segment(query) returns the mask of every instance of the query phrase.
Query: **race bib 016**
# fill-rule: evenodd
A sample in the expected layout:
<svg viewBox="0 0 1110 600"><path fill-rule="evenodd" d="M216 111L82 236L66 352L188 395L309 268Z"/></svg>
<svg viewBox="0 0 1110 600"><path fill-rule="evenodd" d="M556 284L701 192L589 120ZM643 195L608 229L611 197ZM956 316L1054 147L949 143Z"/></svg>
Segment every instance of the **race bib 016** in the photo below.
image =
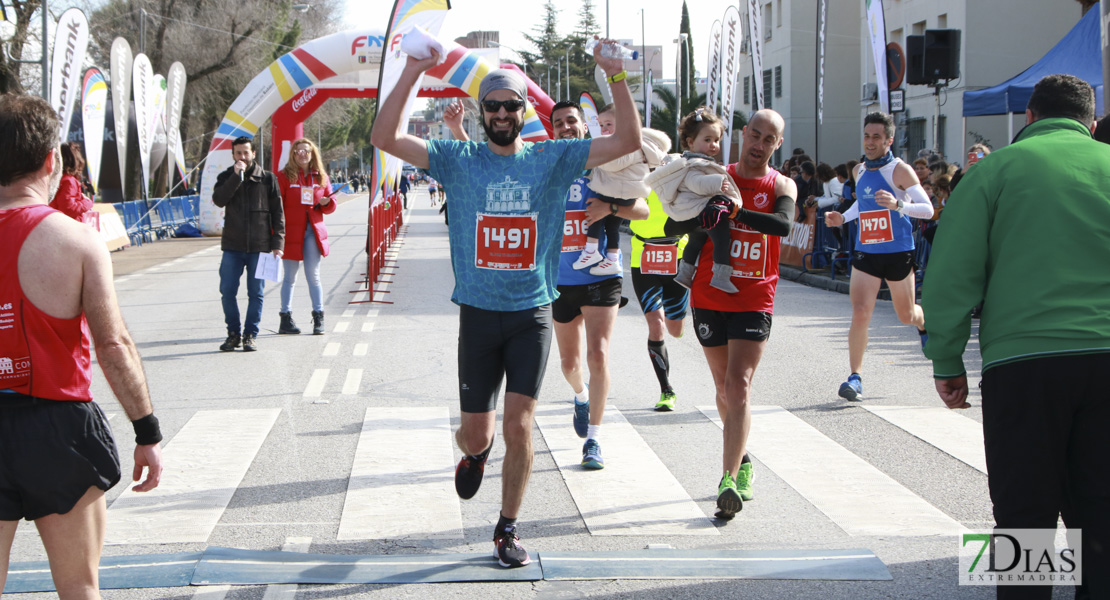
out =
<svg viewBox="0 0 1110 600"><path fill-rule="evenodd" d="M886 209L869 211L861 211L859 217L859 234L861 244L873 244L893 241L894 237L891 219L891 211Z"/></svg>
<svg viewBox="0 0 1110 600"><path fill-rule="evenodd" d="M677 243L663 244L644 243L643 250L640 260L640 270L642 274L671 275L677 274L677 262L678 258Z"/></svg>
<svg viewBox="0 0 1110 600"><path fill-rule="evenodd" d="M481 214L477 215L475 264L477 268L502 270L536 270L536 246L537 224L535 215L508 215Z"/></svg>
<svg viewBox="0 0 1110 600"><path fill-rule="evenodd" d="M734 226L732 230L732 244L730 250L733 270L732 277L761 280L766 276L766 256L767 234L737 228Z"/></svg>

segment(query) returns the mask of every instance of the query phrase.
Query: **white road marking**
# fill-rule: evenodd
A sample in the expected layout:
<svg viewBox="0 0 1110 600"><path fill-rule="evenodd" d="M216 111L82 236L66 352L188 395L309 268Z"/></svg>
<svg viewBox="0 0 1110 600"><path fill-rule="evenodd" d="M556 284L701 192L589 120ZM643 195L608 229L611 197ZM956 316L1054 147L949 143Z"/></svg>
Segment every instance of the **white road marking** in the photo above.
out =
<svg viewBox="0 0 1110 600"><path fill-rule="evenodd" d="M346 395L357 395L360 387L363 374L363 369L359 368L353 368L348 370L345 382L344 382L341 394Z"/></svg>
<svg viewBox="0 0 1110 600"><path fill-rule="evenodd" d="M572 407L567 403L537 408L535 419L591 535L720 535L716 528L657 456L617 409L610 407L606 409L603 433L599 440L606 468L595 471L585 470L581 465L583 440L577 437L572 426Z"/></svg>
<svg viewBox="0 0 1110 600"><path fill-rule="evenodd" d="M448 408L442 407L386 407L374 406L367 409L355 456L337 536L337 540L370 539L463 539L460 501L454 488L454 466L453 445ZM425 519L419 515L435 515Z"/></svg>
<svg viewBox="0 0 1110 600"><path fill-rule="evenodd" d="M349 326L349 321L338 321L335 326L333 331L336 333L342 333L347 331Z"/></svg>
<svg viewBox="0 0 1110 600"><path fill-rule="evenodd" d="M272 584L267 586L262 600L291 600L295 599L298 586L297 584ZM311 537L286 537L286 543L282 546L282 551L287 552L296 552L303 553L308 552L311 542Z"/></svg>
<svg viewBox="0 0 1110 600"><path fill-rule="evenodd" d="M358 343L354 346L353 355L356 356L363 356L367 355L368 349L368 343Z"/></svg>
<svg viewBox="0 0 1110 600"><path fill-rule="evenodd" d="M336 342L331 342L326 344L325 348L322 355L325 356L337 356L341 347L341 344Z"/></svg>
<svg viewBox="0 0 1110 600"><path fill-rule="evenodd" d="M303 393L303 397L319 397L323 391L331 369L315 369Z"/></svg>
<svg viewBox="0 0 1110 600"><path fill-rule="evenodd" d="M752 425L747 449L765 465L846 532L851 535L892 536L940 536L955 535L964 530L962 525L863 459L851 452L787 410L776 406L754 406L752 410ZM699 410L720 427L722 423L715 407L699 406Z"/></svg>
<svg viewBox="0 0 1110 600"><path fill-rule="evenodd" d="M107 544L160 544L206 542L269 433L281 411L274 409L202 410L197 412L163 449L164 464L174 466L165 473L159 487L148 492L138 493L127 488L112 504L108 511Z"/></svg>
<svg viewBox="0 0 1110 600"><path fill-rule="evenodd" d="M371 321L367 321L362 324L361 331L364 333L369 333L373 331L375 322Z"/></svg>
<svg viewBox="0 0 1110 600"><path fill-rule="evenodd" d="M945 407L878 406L864 405L864 409L913 435L981 472L986 473L986 464L982 425Z"/></svg>
<svg viewBox="0 0 1110 600"><path fill-rule="evenodd" d="M216 586L202 586L197 588L192 597L193 600L224 600L231 589L230 585L220 585Z"/></svg>

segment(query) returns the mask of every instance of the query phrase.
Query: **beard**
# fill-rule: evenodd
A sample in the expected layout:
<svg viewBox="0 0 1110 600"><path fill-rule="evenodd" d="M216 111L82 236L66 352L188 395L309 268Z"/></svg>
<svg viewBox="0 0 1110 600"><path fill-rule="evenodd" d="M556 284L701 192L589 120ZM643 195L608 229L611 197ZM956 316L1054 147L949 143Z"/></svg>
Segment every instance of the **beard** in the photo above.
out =
<svg viewBox="0 0 1110 600"><path fill-rule="evenodd" d="M492 119L488 121L483 118L482 123L483 129L488 139L497 146L509 146L513 144L519 136L523 125L521 121L514 119L511 129L507 131L495 131L492 127L491 123Z"/></svg>

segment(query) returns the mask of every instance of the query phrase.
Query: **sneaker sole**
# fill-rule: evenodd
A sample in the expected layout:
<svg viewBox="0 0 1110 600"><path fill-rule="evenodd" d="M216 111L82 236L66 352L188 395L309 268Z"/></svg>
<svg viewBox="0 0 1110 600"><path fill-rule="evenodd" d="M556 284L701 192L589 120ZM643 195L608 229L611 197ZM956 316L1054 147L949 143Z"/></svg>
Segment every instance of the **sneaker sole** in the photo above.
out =
<svg viewBox="0 0 1110 600"><path fill-rule="evenodd" d="M462 466L462 460L456 468L455 477L455 487L457 495L462 499L468 500L474 497L480 488L482 478L480 477L477 484L474 489L469 495L465 495L463 490L460 489L459 483L460 473ZM482 474L484 478L484 468Z"/></svg>
<svg viewBox="0 0 1110 600"><path fill-rule="evenodd" d="M717 517L726 520L730 520L738 513L742 511L743 505L743 500L737 491L727 487L724 491L719 494L716 504L719 510L716 514Z"/></svg>
<svg viewBox="0 0 1110 600"><path fill-rule="evenodd" d="M500 556L496 542L495 541L493 555L497 560L500 567L507 568L517 568L531 564L531 560L530 555L527 555L525 559L518 564L510 564L503 562Z"/></svg>
<svg viewBox="0 0 1110 600"><path fill-rule="evenodd" d="M842 385L838 393L839 396L851 402L862 401L862 394L858 394L848 386Z"/></svg>
<svg viewBox="0 0 1110 600"><path fill-rule="evenodd" d="M585 469L594 470L599 470L604 469L604 464L602 461L593 459L584 459L581 464Z"/></svg>

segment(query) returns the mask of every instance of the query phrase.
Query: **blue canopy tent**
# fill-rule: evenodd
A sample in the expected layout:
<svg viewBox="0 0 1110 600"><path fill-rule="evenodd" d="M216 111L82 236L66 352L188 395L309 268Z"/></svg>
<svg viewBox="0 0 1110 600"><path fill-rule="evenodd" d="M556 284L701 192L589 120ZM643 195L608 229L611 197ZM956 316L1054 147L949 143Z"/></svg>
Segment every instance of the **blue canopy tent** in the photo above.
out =
<svg viewBox="0 0 1110 600"><path fill-rule="evenodd" d="M1018 75L1000 84L980 90L963 92L963 114L966 129L966 116L1007 115L1014 113L1024 113L1035 84L1044 76L1057 73L1071 74L1083 79L1095 87L1096 103L1096 114L1103 114L1103 83L1100 17L1100 6L1096 3L1064 37L1038 61ZM1008 119L1010 126L1008 140L1013 138L1012 119Z"/></svg>

